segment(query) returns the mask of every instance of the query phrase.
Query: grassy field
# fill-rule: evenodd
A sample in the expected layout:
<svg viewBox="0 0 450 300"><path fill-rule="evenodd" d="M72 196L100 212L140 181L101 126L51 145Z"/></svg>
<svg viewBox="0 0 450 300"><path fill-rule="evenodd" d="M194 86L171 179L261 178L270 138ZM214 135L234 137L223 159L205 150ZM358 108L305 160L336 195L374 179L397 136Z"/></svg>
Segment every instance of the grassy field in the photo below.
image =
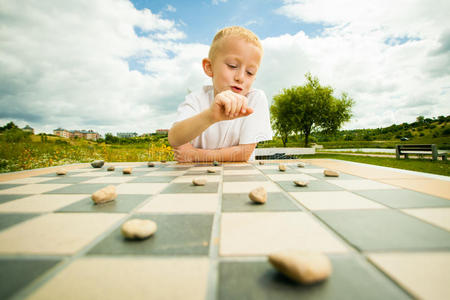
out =
<svg viewBox="0 0 450 300"><path fill-rule="evenodd" d="M101 159L110 162L147 161L173 160L173 154L166 140L157 140L152 142L127 145L121 145L100 143L84 140L72 140L49 136L46 141L42 141L40 136L31 136L31 140L13 143L0 140L0 173L10 172L85 162L90 162L97 159ZM337 154L318 154L311 156L301 156L304 158L331 158L377 165L436 174L450 176L449 162L437 161L432 161L428 159L411 159L407 160L403 159L399 160L387 157L372 157ZM352 147L347 144L346 147ZM362 147L370 147L365 145Z"/></svg>
<svg viewBox="0 0 450 300"><path fill-rule="evenodd" d="M450 176L450 165L449 161L433 161L429 159L403 159L397 160L396 158L384 157L354 156L356 155L328 154L317 154L313 155L304 155L300 157L305 159L312 158L327 158L343 160L382 166L402 169L448 176Z"/></svg>
<svg viewBox="0 0 450 300"><path fill-rule="evenodd" d="M33 137L32 141L26 142L14 143L0 142L0 173L17 171L56 166L75 163L88 162L99 159L111 162L142 161L148 161L173 160L173 154L170 147L161 142L130 145L114 145L100 144L83 140L74 141L74 140L55 139L49 140L45 143L37 141Z"/></svg>

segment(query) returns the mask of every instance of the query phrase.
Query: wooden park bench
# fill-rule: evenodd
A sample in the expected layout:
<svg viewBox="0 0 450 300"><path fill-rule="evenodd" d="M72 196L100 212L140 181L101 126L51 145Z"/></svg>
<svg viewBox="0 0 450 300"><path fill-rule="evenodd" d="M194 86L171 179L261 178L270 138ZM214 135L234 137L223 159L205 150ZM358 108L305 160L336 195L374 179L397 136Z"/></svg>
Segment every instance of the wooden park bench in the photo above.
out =
<svg viewBox="0 0 450 300"><path fill-rule="evenodd" d="M432 156L432 160L437 160L439 156L441 156L443 160L447 160L447 154L445 153L439 153L435 144L420 144L416 145L410 144L405 144L401 145L396 145L396 158L399 160L402 154L407 160L409 154L423 155L427 154L431 154Z"/></svg>

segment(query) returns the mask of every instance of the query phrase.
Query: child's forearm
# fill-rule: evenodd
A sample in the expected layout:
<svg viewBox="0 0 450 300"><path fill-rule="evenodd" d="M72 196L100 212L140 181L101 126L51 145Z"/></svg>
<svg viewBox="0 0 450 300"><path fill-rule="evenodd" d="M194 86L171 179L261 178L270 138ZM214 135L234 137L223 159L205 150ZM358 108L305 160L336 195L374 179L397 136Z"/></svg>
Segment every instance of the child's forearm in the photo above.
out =
<svg viewBox="0 0 450 300"><path fill-rule="evenodd" d="M214 123L213 119L212 119L210 110L207 109L202 112L192 117L179 122L175 123L169 131L168 136L168 140L172 147L177 147L182 145L192 140L198 136L210 126Z"/></svg>
<svg viewBox="0 0 450 300"><path fill-rule="evenodd" d="M208 150L209 149L199 149L200 156L198 161L204 161L209 162L213 161L232 162L239 162L248 161L256 145L253 146L249 145L241 145L224 148Z"/></svg>
<svg viewBox="0 0 450 300"><path fill-rule="evenodd" d="M176 159L181 162L209 162L213 161L232 162L236 162L247 161L250 157L254 150L257 144L246 144L224 148L218 149L200 149L192 147L192 145L188 144L175 150L176 152Z"/></svg>

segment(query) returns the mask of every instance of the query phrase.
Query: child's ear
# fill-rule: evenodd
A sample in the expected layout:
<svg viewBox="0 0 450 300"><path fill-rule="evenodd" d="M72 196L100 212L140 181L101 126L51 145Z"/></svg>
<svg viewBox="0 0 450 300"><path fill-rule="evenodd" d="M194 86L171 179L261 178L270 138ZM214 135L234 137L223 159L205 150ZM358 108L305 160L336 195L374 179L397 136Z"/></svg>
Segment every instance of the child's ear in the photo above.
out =
<svg viewBox="0 0 450 300"><path fill-rule="evenodd" d="M202 63L203 69L206 75L210 77L213 77L212 66L211 60L207 58L204 58L202 61Z"/></svg>

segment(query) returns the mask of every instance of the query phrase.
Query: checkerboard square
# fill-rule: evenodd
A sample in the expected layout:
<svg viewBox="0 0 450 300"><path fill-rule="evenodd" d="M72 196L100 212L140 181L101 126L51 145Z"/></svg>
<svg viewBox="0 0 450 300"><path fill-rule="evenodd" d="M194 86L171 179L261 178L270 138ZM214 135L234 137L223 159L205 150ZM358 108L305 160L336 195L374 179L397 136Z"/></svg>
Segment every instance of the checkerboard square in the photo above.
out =
<svg viewBox="0 0 450 300"><path fill-rule="evenodd" d="M267 175L271 180L276 181L295 181L293 180L307 181L318 180L314 177L310 176L306 174L302 174L296 173L294 174L269 174Z"/></svg>
<svg viewBox="0 0 450 300"><path fill-rule="evenodd" d="M93 178L91 177L83 177L65 176L62 176L48 180L39 182L36 183L47 184L76 184L88 181L89 180Z"/></svg>
<svg viewBox="0 0 450 300"><path fill-rule="evenodd" d="M18 213L4 213L0 214L0 231L27 220L36 217L40 215L36 213L35 214L29 213L24 214Z"/></svg>
<svg viewBox="0 0 450 300"><path fill-rule="evenodd" d="M0 299L8 299L21 289L29 284L40 275L57 264L61 260L55 259L40 259L36 258L30 259L2 258L0 258Z"/></svg>
<svg viewBox="0 0 450 300"><path fill-rule="evenodd" d="M223 177L223 181L226 182L240 182L259 181L265 181L269 180L263 175L260 174L256 175L224 175Z"/></svg>
<svg viewBox="0 0 450 300"><path fill-rule="evenodd" d="M22 198L29 196L29 194L10 194L12 195L6 194L0 194L0 204L10 201Z"/></svg>
<svg viewBox="0 0 450 300"><path fill-rule="evenodd" d="M375 265L406 289L414 297L418 299L450 299L450 288L449 284L450 280L450 252L421 252L417 253L403 252L398 253L371 253L368 257Z"/></svg>
<svg viewBox="0 0 450 300"><path fill-rule="evenodd" d="M317 191L315 192L294 192L290 193L294 198L309 209L312 210L331 210L354 209L382 209L386 207L365 198L352 193L347 191L331 191L321 192Z"/></svg>
<svg viewBox="0 0 450 300"><path fill-rule="evenodd" d="M220 252L220 256L226 256L267 255L272 252L285 249L295 249L313 251L318 251L330 253L337 252L346 252L347 248L320 224L308 215L302 212L261 212L259 213L223 213L221 219Z"/></svg>
<svg viewBox="0 0 450 300"><path fill-rule="evenodd" d="M143 213L208 213L213 214L216 212L219 198L217 193L209 193L199 194L195 193L183 194L160 194L156 196L143 206L136 212Z"/></svg>
<svg viewBox="0 0 450 300"><path fill-rule="evenodd" d="M411 299L408 295L369 263L355 256L347 255L330 255L333 270L332 274L326 281L311 285L303 285L292 281L277 271L266 261L224 261L219 264L218 300L237 299L260 300L283 299L304 299L308 300L319 299L363 299L367 300L390 299Z"/></svg>
<svg viewBox="0 0 450 300"><path fill-rule="evenodd" d="M67 187L69 187L69 184L42 184L36 183L38 184L34 184L22 185L6 189L0 190L0 194L38 194L47 192L51 192Z"/></svg>
<svg viewBox="0 0 450 300"><path fill-rule="evenodd" d="M38 213L51 212L56 210L62 207L69 205L86 197L86 195L79 194L69 195L43 194L39 194L37 195L33 195L23 198L11 201L0 205L0 212L17 213Z"/></svg>
<svg viewBox="0 0 450 300"><path fill-rule="evenodd" d="M336 179L332 180L326 180L329 182L336 185L348 190L377 190L394 189L398 189L398 187L382 183L376 181L363 179L361 180L355 180Z"/></svg>
<svg viewBox="0 0 450 300"><path fill-rule="evenodd" d="M120 194L138 194L153 195L158 193L166 187L169 185L166 183L124 183L117 186L117 193Z"/></svg>
<svg viewBox="0 0 450 300"><path fill-rule="evenodd" d="M81 184L68 185L67 183L64 187L56 189L46 192L48 194L91 194L111 184L100 183L94 184L79 183Z"/></svg>
<svg viewBox="0 0 450 300"><path fill-rule="evenodd" d="M450 202L449 200L426 194L414 191L402 189L395 189L391 190L367 190L355 191L355 193L367 198L373 200L390 207L395 208L415 208L438 207L450 207Z"/></svg>
<svg viewBox="0 0 450 300"><path fill-rule="evenodd" d="M67 255L74 254L115 223L125 216L122 214L73 214L69 213L63 214L48 214L30 219L0 232L0 254L28 254L51 255Z"/></svg>
<svg viewBox="0 0 450 300"><path fill-rule="evenodd" d="M213 219L213 214L207 214L171 215L155 214L150 215L136 215L131 218L150 219L157 223L158 229L156 233L147 239L139 241L131 241L124 238L120 232L120 228L118 228L97 244L94 248L89 251L88 255L162 255L166 256L171 255L208 255L209 249L209 244Z"/></svg>
<svg viewBox="0 0 450 300"><path fill-rule="evenodd" d="M134 299L138 300L151 299L205 299L207 287L209 267L209 262L207 258L198 257L182 258L145 258L123 257L119 259L106 257L84 257L73 262L31 295L27 300L68 299L104 299L113 300Z"/></svg>
<svg viewBox="0 0 450 300"><path fill-rule="evenodd" d="M402 210L403 212L420 219L424 221L450 231L450 207L444 208L426 208L404 209Z"/></svg>
<svg viewBox="0 0 450 300"><path fill-rule="evenodd" d="M115 200L106 203L100 204L95 204L89 196L77 202L60 209L58 212L86 212L109 213L128 213L130 212L142 203L152 196L146 195L135 195L119 194Z"/></svg>
<svg viewBox="0 0 450 300"><path fill-rule="evenodd" d="M281 191L279 187L274 183L270 181L251 181L247 182L224 182L223 185L223 193L248 193L252 190L261 186L265 188L267 192L279 192Z"/></svg>
<svg viewBox="0 0 450 300"><path fill-rule="evenodd" d="M218 182L208 182L203 186L195 186L192 182L186 183L181 182L179 183L172 183L168 185L165 189L161 191L161 194L185 193L217 193L218 191Z"/></svg>
<svg viewBox="0 0 450 300"><path fill-rule="evenodd" d="M321 191L339 191L344 189L340 187L332 184L326 181L320 180L311 180L313 181L308 181L308 185L306 187L302 187L298 186L292 181L279 181L277 182L281 187L284 190L288 192L300 192Z"/></svg>
<svg viewBox="0 0 450 300"><path fill-rule="evenodd" d="M202 175L201 176L197 175L192 175L188 176L186 172L186 175L177 177L172 183L192 183L194 178L203 178L207 180L207 182L220 182L221 180L221 176L219 175L210 175L206 176Z"/></svg>
<svg viewBox="0 0 450 300"><path fill-rule="evenodd" d="M223 174L226 175L261 175L261 172L255 169L246 169L244 170L224 170Z"/></svg>
<svg viewBox="0 0 450 300"><path fill-rule="evenodd" d="M441 250L450 248L450 232L444 230L424 222L395 210L387 209L377 209L373 210L363 210L319 211L315 212L320 218L350 243L362 251L375 251L428 250Z"/></svg>
<svg viewBox="0 0 450 300"><path fill-rule="evenodd" d="M282 193L278 192L279 193L274 192L272 193L268 193L267 202L263 205L255 203L249 199L248 194L224 194L222 201L222 212L247 212L282 211L301 211L298 205L295 204L289 197Z"/></svg>
<svg viewBox="0 0 450 300"><path fill-rule="evenodd" d="M175 176L143 176L132 179L127 183L168 183L172 181L176 178L178 178Z"/></svg>

